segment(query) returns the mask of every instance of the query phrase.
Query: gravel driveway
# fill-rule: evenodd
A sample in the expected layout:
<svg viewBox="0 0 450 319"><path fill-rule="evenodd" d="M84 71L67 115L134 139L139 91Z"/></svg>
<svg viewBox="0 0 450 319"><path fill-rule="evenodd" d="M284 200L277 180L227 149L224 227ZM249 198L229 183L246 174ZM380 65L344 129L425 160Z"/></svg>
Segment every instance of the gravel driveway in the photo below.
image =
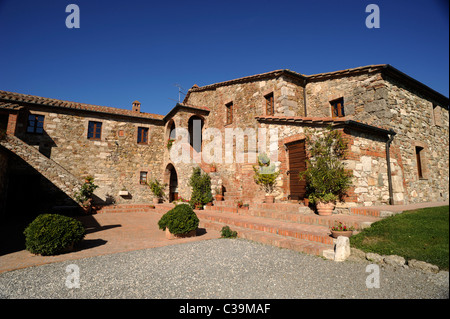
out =
<svg viewBox="0 0 450 319"><path fill-rule="evenodd" d="M0 297L5 298L256 298L432 298L449 298L449 273L429 274L410 269L395 269L388 266L380 268L380 288L366 288L366 278L372 273L366 272L367 262L349 261L338 263L313 256L239 239L214 239L203 241L114 254L56 263L13 271L0 274ZM79 288L67 288L66 283L67 276L74 276L77 273L66 273L66 266L74 264L79 268ZM69 285L77 282L70 277Z"/></svg>

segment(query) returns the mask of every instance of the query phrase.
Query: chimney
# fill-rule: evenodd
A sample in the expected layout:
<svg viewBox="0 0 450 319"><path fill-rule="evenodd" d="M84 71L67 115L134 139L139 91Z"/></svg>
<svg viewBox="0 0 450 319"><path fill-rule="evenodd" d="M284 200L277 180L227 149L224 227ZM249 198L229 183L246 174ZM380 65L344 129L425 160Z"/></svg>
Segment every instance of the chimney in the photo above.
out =
<svg viewBox="0 0 450 319"><path fill-rule="evenodd" d="M133 112L137 112L140 113L140 107L141 103L140 102L136 100L136 102L135 100L132 104L132 110Z"/></svg>

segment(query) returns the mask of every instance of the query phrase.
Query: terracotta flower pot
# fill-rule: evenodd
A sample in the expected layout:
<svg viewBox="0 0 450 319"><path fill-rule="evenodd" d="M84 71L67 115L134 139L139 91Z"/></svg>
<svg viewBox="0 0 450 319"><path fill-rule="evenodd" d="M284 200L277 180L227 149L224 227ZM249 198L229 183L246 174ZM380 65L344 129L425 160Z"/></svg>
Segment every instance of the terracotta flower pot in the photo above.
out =
<svg viewBox="0 0 450 319"><path fill-rule="evenodd" d="M340 236L351 237L353 232L352 230L346 231L339 231L331 230L331 234L333 238L336 238Z"/></svg>
<svg viewBox="0 0 450 319"><path fill-rule="evenodd" d="M167 228L166 227L165 234L166 239L172 240L173 239L189 237L195 237L196 235L196 230L193 230L186 234L174 234L170 233L169 229Z"/></svg>
<svg viewBox="0 0 450 319"><path fill-rule="evenodd" d="M333 209L334 211L335 204L334 202L330 202L326 203L318 202L316 205L317 210L319 215L322 216L328 216L332 215Z"/></svg>
<svg viewBox="0 0 450 319"><path fill-rule="evenodd" d="M274 203L274 201L275 197L271 195L266 195L265 198L265 203Z"/></svg>
<svg viewBox="0 0 450 319"><path fill-rule="evenodd" d="M222 201L223 199L223 195L215 195L215 200L218 201Z"/></svg>

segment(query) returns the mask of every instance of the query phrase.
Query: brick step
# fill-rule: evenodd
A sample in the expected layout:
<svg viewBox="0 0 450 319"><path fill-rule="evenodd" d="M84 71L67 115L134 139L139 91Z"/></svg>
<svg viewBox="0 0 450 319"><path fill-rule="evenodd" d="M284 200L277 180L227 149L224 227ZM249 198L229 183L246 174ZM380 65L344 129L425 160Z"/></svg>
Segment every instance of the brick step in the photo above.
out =
<svg viewBox="0 0 450 319"><path fill-rule="evenodd" d="M267 203L257 202L250 200L240 199L244 204L246 203L250 204L250 209L268 210L272 211L275 210L289 212L298 212L300 207L304 207L304 204L286 202L280 203ZM215 201L214 204L216 206L222 206L237 207L237 201L227 199L226 197L224 201Z"/></svg>
<svg viewBox="0 0 450 319"><path fill-rule="evenodd" d="M158 204L154 204L156 208L162 209L166 209L169 210L175 207L177 205L170 203L160 203Z"/></svg>
<svg viewBox="0 0 450 319"><path fill-rule="evenodd" d="M297 212L282 211L276 210L252 209L237 208L222 206L207 206L206 211L213 211L219 213L234 213L234 214L251 216L278 220L295 223L318 225L329 227L331 227L341 222L347 226L352 226L358 229L365 227L370 223L376 222L380 218L369 216L348 215L340 214L334 214L330 216L322 216L312 213L299 213L297 208Z"/></svg>
<svg viewBox="0 0 450 319"><path fill-rule="evenodd" d="M97 212L98 213L121 213L140 212L144 212L148 211L153 210L155 209L155 205L151 204L120 204L118 205L110 205L101 207Z"/></svg>
<svg viewBox="0 0 450 319"><path fill-rule="evenodd" d="M277 247L290 249L296 251L319 256L322 256L324 250L333 249L334 245L320 243L296 238L288 237L266 232L237 226L234 225L230 227L232 230L237 232L239 238L242 238L270 245ZM219 222L201 219L200 222L200 227L203 227L207 229L213 229L219 231L228 224Z"/></svg>
<svg viewBox="0 0 450 319"><path fill-rule="evenodd" d="M245 216L232 213L220 213L211 211L199 210L194 210L199 218L199 219L213 221L249 229L290 237L326 244L333 244L333 239L330 235L329 228L325 226L308 224L292 223L279 220L250 216Z"/></svg>
<svg viewBox="0 0 450 319"><path fill-rule="evenodd" d="M351 207L350 209L349 207L350 214L354 215L367 216L378 217L382 217L381 212L381 210L376 208L360 207Z"/></svg>

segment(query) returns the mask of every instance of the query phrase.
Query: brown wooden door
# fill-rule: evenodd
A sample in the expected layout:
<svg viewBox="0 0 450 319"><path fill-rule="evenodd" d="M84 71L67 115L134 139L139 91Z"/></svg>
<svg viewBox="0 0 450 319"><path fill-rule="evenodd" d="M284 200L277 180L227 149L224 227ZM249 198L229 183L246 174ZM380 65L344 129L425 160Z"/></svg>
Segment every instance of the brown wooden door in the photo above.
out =
<svg viewBox="0 0 450 319"><path fill-rule="evenodd" d="M299 173L306 170L306 158L305 141L300 141L287 145L288 150L289 166L288 174L289 180L289 191L290 193L289 198L294 200L301 199L305 198L306 188L306 183L304 180L300 180Z"/></svg>

